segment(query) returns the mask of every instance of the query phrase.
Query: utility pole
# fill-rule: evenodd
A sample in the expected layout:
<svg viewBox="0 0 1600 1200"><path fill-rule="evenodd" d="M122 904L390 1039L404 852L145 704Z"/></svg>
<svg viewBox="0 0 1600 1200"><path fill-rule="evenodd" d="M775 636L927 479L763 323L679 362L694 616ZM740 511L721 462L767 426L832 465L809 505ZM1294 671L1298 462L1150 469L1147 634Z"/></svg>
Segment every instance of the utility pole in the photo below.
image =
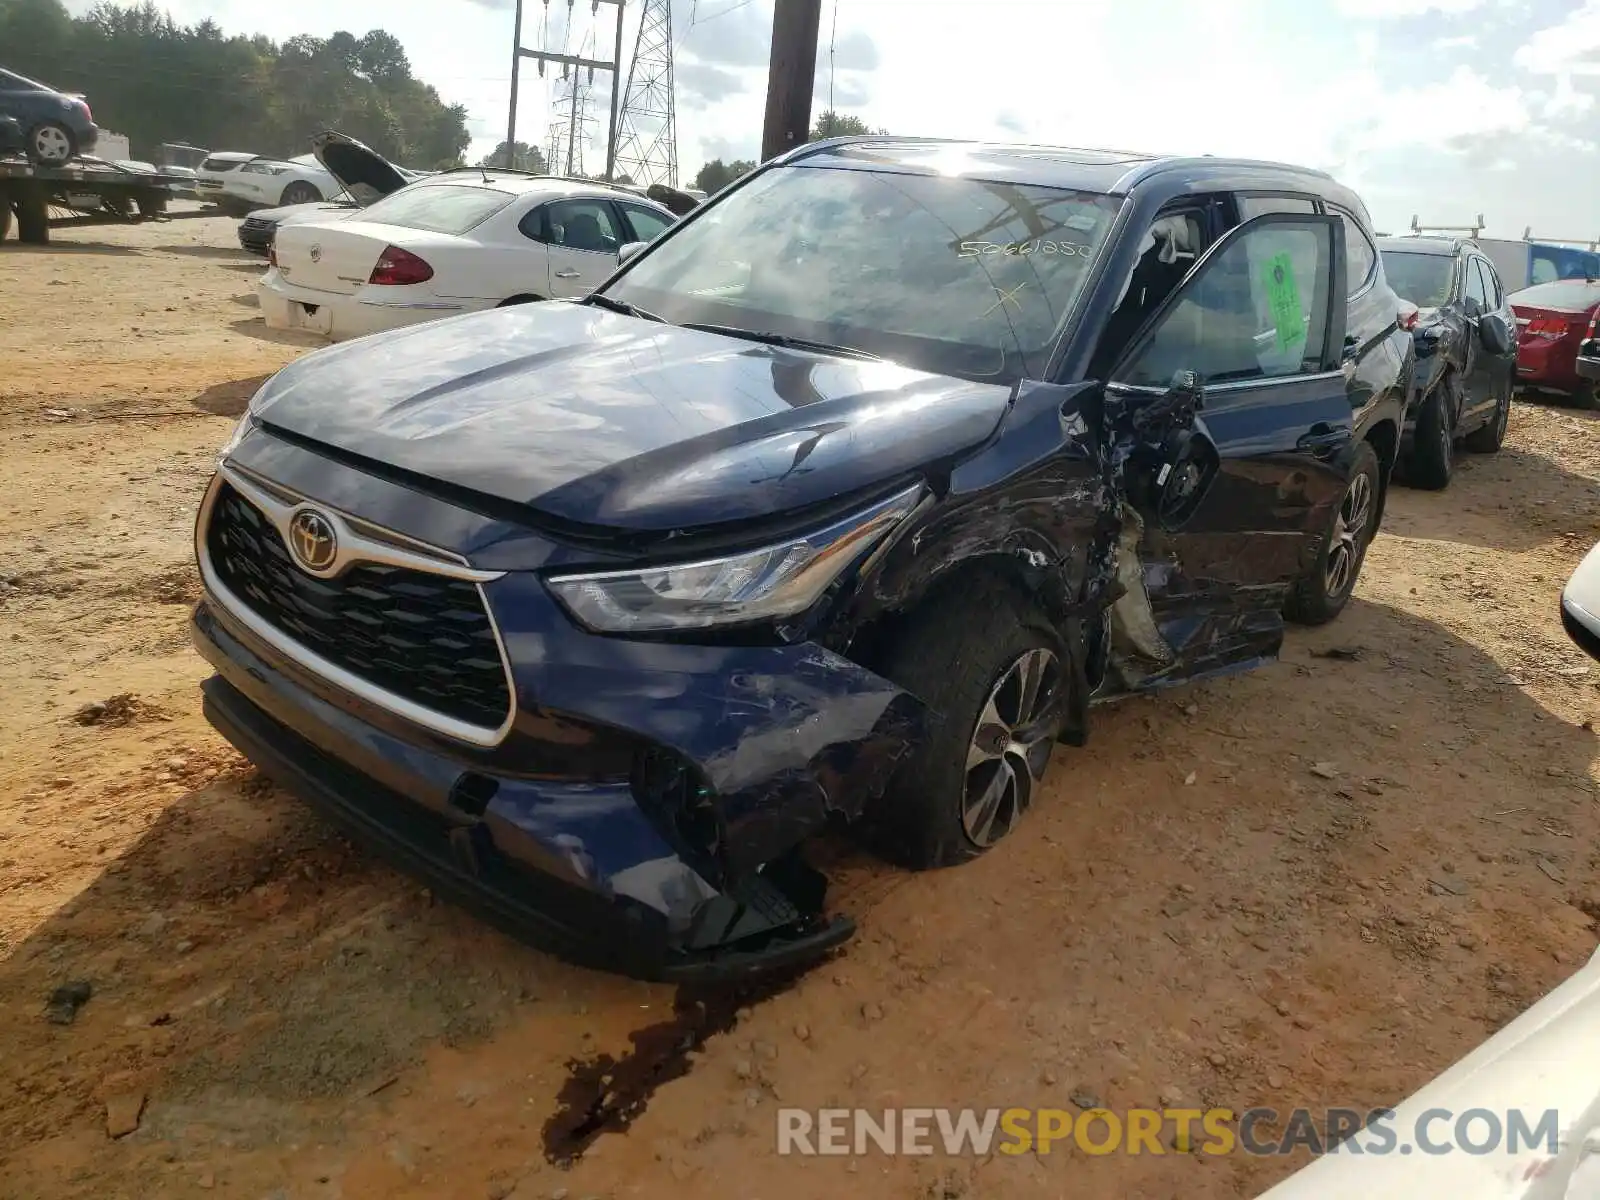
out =
<svg viewBox="0 0 1600 1200"><path fill-rule="evenodd" d="M547 63L559 64L574 69L587 68L591 84L595 70L612 72L614 95L621 78L621 33L625 4L625 0L590 0L592 14L597 12L601 4L614 5L617 16L616 55L612 62L540 50L525 49L521 44L521 33L523 0L517 0L517 13L512 84L512 106L508 141L514 143L517 85L517 66L524 57L536 60L541 78ZM618 128L616 102L614 97L611 121L607 139L608 161L614 157ZM575 0L567 0L569 12L569 24ZM544 0L546 10L551 0ZM574 156L569 148L569 160ZM576 77L572 80L576 91Z"/></svg>
<svg viewBox="0 0 1600 1200"><path fill-rule="evenodd" d="M510 101L506 143L506 165L507 170L515 168L515 138L518 109L522 27L523 27L523 0L516 0L513 44L514 44L510 90Z"/></svg>
<svg viewBox="0 0 1600 1200"><path fill-rule="evenodd" d="M761 158L765 161L806 142L810 134L812 93L814 88L821 13L821 0L775 0L768 89Z"/></svg>
<svg viewBox="0 0 1600 1200"><path fill-rule="evenodd" d="M627 77L618 124L618 144L613 168L629 176L634 184L648 185L662 183L673 188L677 186L677 166L674 46L671 0L643 0L637 37Z"/></svg>
<svg viewBox="0 0 1600 1200"><path fill-rule="evenodd" d="M606 162L604 178L607 182L614 182L616 156L619 131L619 104L622 90L620 68L622 60L623 34L623 9L620 1L618 5L615 36L614 61L618 66L618 71L613 71L610 114L608 129Z"/></svg>

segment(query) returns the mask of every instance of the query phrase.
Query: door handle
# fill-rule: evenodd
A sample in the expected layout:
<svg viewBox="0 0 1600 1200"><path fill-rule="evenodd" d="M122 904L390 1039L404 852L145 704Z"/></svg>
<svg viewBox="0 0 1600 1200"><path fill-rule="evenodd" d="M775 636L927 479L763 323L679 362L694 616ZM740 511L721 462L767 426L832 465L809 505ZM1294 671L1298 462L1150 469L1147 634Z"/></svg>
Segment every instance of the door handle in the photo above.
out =
<svg viewBox="0 0 1600 1200"><path fill-rule="evenodd" d="M580 272L570 269L558 271L555 274L556 277L565 279L570 278L579 278Z"/></svg>
<svg viewBox="0 0 1600 1200"><path fill-rule="evenodd" d="M1320 459L1327 459L1332 457L1351 440L1352 435L1348 430L1324 428L1303 435L1297 442L1297 449L1303 452L1308 452Z"/></svg>

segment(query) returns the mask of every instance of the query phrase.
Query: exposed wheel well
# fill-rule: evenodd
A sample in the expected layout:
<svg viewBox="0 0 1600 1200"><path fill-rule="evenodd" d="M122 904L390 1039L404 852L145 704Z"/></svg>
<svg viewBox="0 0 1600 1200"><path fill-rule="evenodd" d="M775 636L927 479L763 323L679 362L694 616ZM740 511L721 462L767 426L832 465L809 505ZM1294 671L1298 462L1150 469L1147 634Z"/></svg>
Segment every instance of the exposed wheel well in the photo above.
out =
<svg viewBox="0 0 1600 1200"><path fill-rule="evenodd" d="M996 585L1002 586L1022 603L1037 603L1026 564L1017 556L997 551L958 563L936 577L932 582L893 608L875 617L855 633L849 648L849 657L872 671L881 666L906 628L927 605L943 603L951 595L977 595Z"/></svg>
<svg viewBox="0 0 1600 1200"><path fill-rule="evenodd" d="M1372 445L1380 463L1380 489L1377 518L1380 527L1383 516L1391 479L1398 457L1400 440L1398 428L1393 421L1384 420L1377 423L1368 432L1365 440Z"/></svg>
<svg viewBox="0 0 1600 1200"><path fill-rule="evenodd" d="M544 298L540 296L532 294L519 294L508 298L499 303L496 307L503 307L528 303L541 302Z"/></svg>

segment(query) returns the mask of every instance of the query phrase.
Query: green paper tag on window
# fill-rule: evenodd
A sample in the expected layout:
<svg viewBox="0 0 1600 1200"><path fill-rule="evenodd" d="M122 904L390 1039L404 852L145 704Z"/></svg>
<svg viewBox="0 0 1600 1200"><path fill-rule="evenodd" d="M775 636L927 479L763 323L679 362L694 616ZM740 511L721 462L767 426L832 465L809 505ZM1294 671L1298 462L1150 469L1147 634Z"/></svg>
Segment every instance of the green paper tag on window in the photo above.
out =
<svg viewBox="0 0 1600 1200"><path fill-rule="evenodd" d="M1262 268L1262 281L1266 290L1276 330L1277 345L1281 349L1286 349L1304 341L1306 336L1305 323L1290 256L1286 253L1278 253L1268 260Z"/></svg>

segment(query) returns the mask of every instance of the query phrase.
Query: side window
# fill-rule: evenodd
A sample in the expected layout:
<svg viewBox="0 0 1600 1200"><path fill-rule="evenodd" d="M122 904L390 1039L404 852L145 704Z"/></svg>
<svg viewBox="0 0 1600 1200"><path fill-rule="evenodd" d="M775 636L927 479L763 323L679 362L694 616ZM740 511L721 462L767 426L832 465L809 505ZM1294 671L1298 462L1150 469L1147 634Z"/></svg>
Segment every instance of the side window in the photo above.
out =
<svg viewBox="0 0 1600 1200"><path fill-rule="evenodd" d="M1350 213L1329 205L1329 212L1339 216L1344 223L1347 264L1347 281L1352 295L1364 288L1372 279L1377 258L1377 252L1369 237L1358 221Z"/></svg>
<svg viewBox="0 0 1600 1200"><path fill-rule="evenodd" d="M1482 273L1475 258L1468 258L1466 265L1466 277L1465 296L1467 300L1475 303L1480 310L1490 308L1489 296Z"/></svg>
<svg viewBox="0 0 1600 1200"><path fill-rule="evenodd" d="M547 234L545 226L546 211L548 206L541 204L529 210L519 221L518 228L520 233L532 240L540 242L547 242Z"/></svg>
<svg viewBox="0 0 1600 1200"><path fill-rule="evenodd" d="M1114 379L1130 385L1165 388L1176 372L1193 369L1211 384L1316 372L1324 369L1326 324L1332 275L1331 232L1329 224L1280 220L1242 234L1216 254L1184 287L1175 303Z"/></svg>
<svg viewBox="0 0 1600 1200"><path fill-rule="evenodd" d="M648 242L652 241L672 225L671 220L653 211L624 203L622 207L634 235L632 240Z"/></svg>
<svg viewBox="0 0 1600 1200"><path fill-rule="evenodd" d="M551 245L579 251L615 254L623 240L619 233L610 205L607 201L582 199L553 202L545 207L544 233L546 241Z"/></svg>
<svg viewBox="0 0 1600 1200"><path fill-rule="evenodd" d="M1474 262L1482 281L1482 288L1485 298L1485 307L1492 310L1497 310L1502 306L1503 296L1497 276L1491 264L1484 258L1475 258Z"/></svg>
<svg viewBox="0 0 1600 1200"><path fill-rule="evenodd" d="M1240 194L1235 197L1241 223L1259 216L1275 213L1312 215L1316 210L1311 198L1299 196L1254 194Z"/></svg>

